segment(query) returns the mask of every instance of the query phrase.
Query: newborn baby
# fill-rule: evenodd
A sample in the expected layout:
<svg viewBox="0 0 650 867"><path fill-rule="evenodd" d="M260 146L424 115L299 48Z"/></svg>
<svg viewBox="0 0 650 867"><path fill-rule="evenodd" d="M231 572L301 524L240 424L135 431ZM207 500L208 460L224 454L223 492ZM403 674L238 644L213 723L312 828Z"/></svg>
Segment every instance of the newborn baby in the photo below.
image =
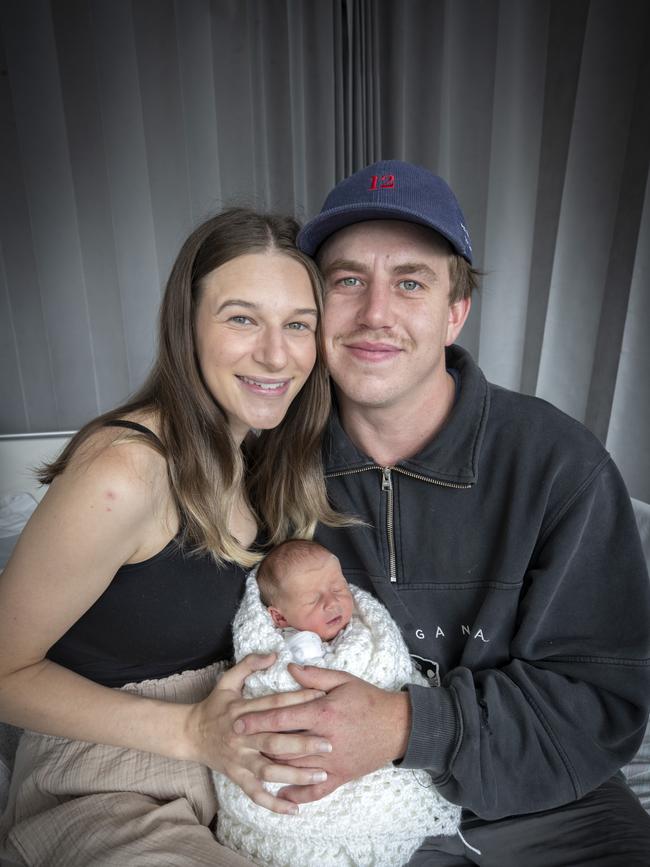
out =
<svg viewBox="0 0 650 867"><path fill-rule="evenodd" d="M317 543L293 539L274 548L248 578L244 597L232 627L236 661L249 653L275 651L278 659L267 669L255 672L246 679L244 695L252 697L300 688L287 669L288 663L311 664L346 671L383 689L398 690L408 682L426 684L413 663L398 628L383 605L367 593L347 583L336 557ZM403 769L390 765L345 784L319 801L301 805L298 816L276 814L255 804L226 776L214 774L218 799L217 834L219 841L265 867L304 867L315 863L322 867L396 867L407 862L426 836L452 835L458 831L460 809L440 797L427 772ZM265 784L270 791L280 790L281 784Z"/></svg>
<svg viewBox="0 0 650 867"><path fill-rule="evenodd" d="M274 625L281 630L294 663L318 665L325 655L333 650L337 639L349 623L354 609L354 599L335 555L316 543L293 540L274 548L258 567L257 578L261 601L267 608Z"/></svg>

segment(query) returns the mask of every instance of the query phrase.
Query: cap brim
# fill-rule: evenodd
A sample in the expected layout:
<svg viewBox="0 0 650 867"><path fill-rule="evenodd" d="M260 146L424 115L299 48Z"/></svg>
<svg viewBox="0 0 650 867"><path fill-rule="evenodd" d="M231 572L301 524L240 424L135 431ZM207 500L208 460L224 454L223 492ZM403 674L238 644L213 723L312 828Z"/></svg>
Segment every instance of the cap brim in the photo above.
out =
<svg viewBox="0 0 650 867"><path fill-rule="evenodd" d="M458 250L455 240L449 237L443 228L425 219L418 213L402 207L396 207L384 204L369 205L365 203L357 206L353 205L343 206L321 213L306 224L300 231L296 240L297 246L308 255L314 256L323 242L336 232L350 225L360 222L376 220L388 220L393 219L415 223L433 229L447 239L454 249L471 263L471 259L464 251Z"/></svg>

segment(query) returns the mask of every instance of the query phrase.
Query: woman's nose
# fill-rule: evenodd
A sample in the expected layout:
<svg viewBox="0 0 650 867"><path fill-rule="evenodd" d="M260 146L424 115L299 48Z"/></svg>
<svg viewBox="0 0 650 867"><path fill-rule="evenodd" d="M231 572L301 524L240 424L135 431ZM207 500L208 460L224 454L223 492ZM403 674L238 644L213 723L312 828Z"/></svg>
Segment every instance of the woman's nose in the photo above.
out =
<svg viewBox="0 0 650 867"><path fill-rule="evenodd" d="M285 343L284 335L280 329L272 328L267 328L261 334L253 357L259 363L271 370L281 370L286 366L288 358Z"/></svg>

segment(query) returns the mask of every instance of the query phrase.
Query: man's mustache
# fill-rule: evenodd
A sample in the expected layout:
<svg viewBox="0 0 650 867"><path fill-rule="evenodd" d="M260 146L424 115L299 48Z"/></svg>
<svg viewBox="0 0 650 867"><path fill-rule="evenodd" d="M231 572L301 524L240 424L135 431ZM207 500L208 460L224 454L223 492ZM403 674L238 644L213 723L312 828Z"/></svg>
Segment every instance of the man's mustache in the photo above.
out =
<svg viewBox="0 0 650 867"><path fill-rule="evenodd" d="M341 334L337 334L334 338L334 342L346 343L364 342L382 344L388 344L399 349L403 349L410 348L412 341L408 338L393 331L385 329L380 330L362 329L364 328Z"/></svg>

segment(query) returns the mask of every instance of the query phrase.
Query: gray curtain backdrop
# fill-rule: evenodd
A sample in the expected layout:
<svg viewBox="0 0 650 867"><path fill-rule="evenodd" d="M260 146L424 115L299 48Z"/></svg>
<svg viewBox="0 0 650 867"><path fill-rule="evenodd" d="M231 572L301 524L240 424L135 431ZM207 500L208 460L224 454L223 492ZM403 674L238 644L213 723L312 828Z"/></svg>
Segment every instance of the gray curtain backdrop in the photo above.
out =
<svg viewBox="0 0 650 867"><path fill-rule="evenodd" d="M590 427L612 452L634 497L650 501L649 327L650 323L650 4L645 0L180 0L0 0L0 433L75 429L92 416L120 402L141 383L154 354L156 312L164 282L181 241L198 222L223 204L241 203L293 212L302 220L317 212L330 186L368 161L402 157L444 175L458 194L471 230L478 263L487 274L462 338L493 382L546 398Z"/></svg>

